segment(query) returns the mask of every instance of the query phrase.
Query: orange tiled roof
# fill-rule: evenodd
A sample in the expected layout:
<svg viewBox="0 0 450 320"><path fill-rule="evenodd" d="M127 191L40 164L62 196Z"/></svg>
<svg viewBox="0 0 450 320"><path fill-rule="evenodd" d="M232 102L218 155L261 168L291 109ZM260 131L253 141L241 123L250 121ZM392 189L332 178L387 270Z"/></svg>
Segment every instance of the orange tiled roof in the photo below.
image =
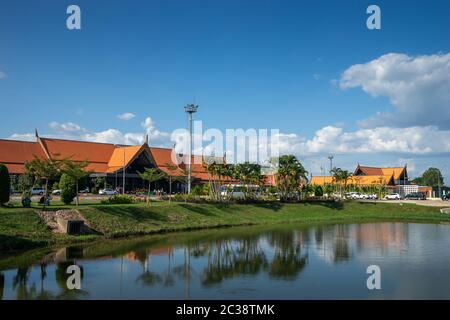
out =
<svg viewBox="0 0 450 320"><path fill-rule="evenodd" d="M10 140L6 140L0 139L0 163L5 164L9 172L13 174L19 174L24 172L24 163L32 160L36 157L40 159L45 159L46 157L41 147L35 142L30 142Z"/></svg>
<svg viewBox="0 0 450 320"><path fill-rule="evenodd" d="M137 154L141 151L142 147L143 146L131 146L127 147L121 147L115 148L112 154L109 159L108 163L108 167L122 167L127 164L134 159Z"/></svg>
<svg viewBox="0 0 450 320"><path fill-rule="evenodd" d="M393 183L391 175L362 175L360 176L351 176L347 181L348 185L352 184L359 185L370 185L387 184L391 184ZM321 185L335 183L332 176L312 176L310 183L314 185Z"/></svg>
<svg viewBox="0 0 450 320"><path fill-rule="evenodd" d="M49 157L54 160L60 160L68 158L74 161L88 161L89 164L86 169L96 173L112 173L123 168L125 154L125 164L127 164L135 158L143 148L148 148L149 153L156 166L168 174L175 174L167 168L167 164L175 165L172 161L171 157L172 149L148 147L147 145L139 146L118 146L113 144L79 141L57 139L43 138L38 137L36 142L28 142L9 140L0 140L0 162L5 163L11 173L23 173L25 162L33 160L35 155L41 159L45 159ZM202 156L192 155L192 177L205 181L209 180L210 176L206 170ZM182 164L173 172L179 176L183 174L184 165Z"/></svg>
<svg viewBox="0 0 450 320"><path fill-rule="evenodd" d="M377 167L361 166L359 164L355 170L355 175L360 175L357 173L361 172L365 175L381 175L385 176L389 175L393 175L394 179L398 180L403 173L405 169L405 167Z"/></svg>
<svg viewBox="0 0 450 320"><path fill-rule="evenodd" d="M384 175L393 175L394 179L396 180L400 179L400 178L403 173L405 169L404 167L389 167L387 168L381 168L381 171L382 169Z"/></svg>
<svg viewBox="0 0 450 320"><path fill-rule="evenodd" d="M74 161L84 161L104 163L108 163L111 156L116 146L113 144L90 142L66 140L43 138L39 138L50 157L54 160L61 160L65 158L70 158Z"/></svg>

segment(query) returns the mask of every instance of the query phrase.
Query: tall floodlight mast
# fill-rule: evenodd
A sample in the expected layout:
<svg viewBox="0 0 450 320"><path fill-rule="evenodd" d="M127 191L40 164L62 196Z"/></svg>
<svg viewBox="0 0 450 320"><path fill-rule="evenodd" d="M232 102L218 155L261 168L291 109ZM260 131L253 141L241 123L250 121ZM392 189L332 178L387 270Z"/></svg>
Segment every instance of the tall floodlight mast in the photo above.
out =
<svg viewBox="0 0 450 320"><path fill-rule="evenodd" d="M188 116L189 138L189 152L187 166L188 164L188 173L187 190L189 195L191 192L192 170L191 161L192 163L192 147L193 133L192 118L192 114L196 112L197 112L198 106L193 104L189 104L184 107L186 112Z"/></svg>
<svg viewBox="0 0 450 320"><path fill-rule="evenodd" d="M333 168L332 163L334 157L331 153L328 157L328 158L330 161L330 174L331 176L331 172Z"/></svg>

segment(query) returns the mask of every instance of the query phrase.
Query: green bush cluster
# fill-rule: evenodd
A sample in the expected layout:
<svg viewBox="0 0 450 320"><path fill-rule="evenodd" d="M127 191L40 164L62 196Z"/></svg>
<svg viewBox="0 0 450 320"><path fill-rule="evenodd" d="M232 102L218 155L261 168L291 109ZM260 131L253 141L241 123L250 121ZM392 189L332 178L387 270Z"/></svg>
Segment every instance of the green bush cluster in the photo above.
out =
<svg viewBox="0 0 450 320"><path fill-rule="evenodd" d="M322 197L324 193L323 190L323 188L319 185L318 185L314 187L314 196L317 197Z"/></svg>
<svg viewBox="0 0 450 320"><path fill-rule="evenodd" d="M61 201L65 204L67 205L73 202L73 201L76 196L76 189L75 187L76 181L71 177L66 174L62 174L61 178L60 179L59 186L61 189Z"/></svg>
<svg viewBox="0 0 450 320"><path fill-rule="evenodd" d="M101 203L104 204L130 204L134 202L134 198L132 196L126 195L115 195L105 199L101 200Z"/></svg>

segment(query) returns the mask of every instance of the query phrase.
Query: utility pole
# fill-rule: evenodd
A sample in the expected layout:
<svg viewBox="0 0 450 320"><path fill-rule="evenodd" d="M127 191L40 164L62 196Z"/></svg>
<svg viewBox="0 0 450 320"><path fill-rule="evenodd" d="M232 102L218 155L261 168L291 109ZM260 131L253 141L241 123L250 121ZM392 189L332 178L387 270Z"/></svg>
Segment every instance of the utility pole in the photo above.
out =
<svg viewBox="0 0 450 320"><path fill-rule="evenodd" d="M186 112L188 116L189 138L189 150L188 169L188 187L187 185L189 195L191 192L192 172L192 168L191 164L192 160L192 147L193 133L192 118L192 114L196 112L197 112L198 106L193 104L189 104L184 107Z"/></svg>
<svg viewBox="0 0 450 320"><path fill-rule="evenodd" d="M437 184L438 182L438 188L439 198L441 198L441 192L440 177L440 171L441 170L437 169L438 179Z"/></svg>
<svg viewBox="0 0 450 320"><path fill-rule="evenodd" d="M125 165L125 147L123 147L123 184L122 193L124 196L125 192L125 168L126 170Z"/></svg>
<svg viewBox="0 0 450 320"><path fill-rule="evenodd" d="M332 162L334 157L331 153L328 157L328 158L330 161L330 174L331 176L331 172L333 168Z"/></svg>

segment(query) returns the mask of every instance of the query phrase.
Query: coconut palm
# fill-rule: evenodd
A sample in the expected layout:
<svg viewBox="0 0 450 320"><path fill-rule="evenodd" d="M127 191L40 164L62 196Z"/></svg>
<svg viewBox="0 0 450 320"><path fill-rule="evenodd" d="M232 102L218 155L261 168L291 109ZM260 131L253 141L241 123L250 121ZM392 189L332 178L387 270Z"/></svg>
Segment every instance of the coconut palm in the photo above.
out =
<svg viewBox="0 0 450 320"><path fill-rule="evenodd" d="M293 155L284 155L278 158L278 169L276 175L277 186L280 196L281 200L287 200L291 198L297 192L301 191L301 186L304 181L307 181L307 175L308 173L298 159Z"/></svg>

